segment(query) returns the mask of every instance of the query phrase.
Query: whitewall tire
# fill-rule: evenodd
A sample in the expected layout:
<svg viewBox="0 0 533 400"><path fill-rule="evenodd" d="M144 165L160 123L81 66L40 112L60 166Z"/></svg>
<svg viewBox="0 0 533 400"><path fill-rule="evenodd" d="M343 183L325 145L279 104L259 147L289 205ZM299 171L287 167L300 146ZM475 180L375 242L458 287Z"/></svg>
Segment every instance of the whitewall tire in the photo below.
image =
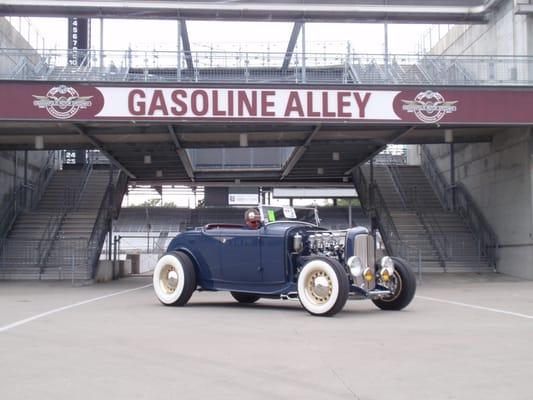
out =
<svg viewBox="0 0 533 400"><path fill-rule="evenodd" d="M165 254L159 259L154 270L153 277L153 285L156 296L160 302L166 305L170 305L181 306L187 303L196 288L196 274L193 264L188 256L180 251Z"/></svg>
<svg viewBox="0 0 533 400"><path fill-rule="evenodd" d="M305 309L313 315L322 316L331 316L342 310L348 298L349 292L349 281L346 273L343 268L337 261L322 257L317 257L309 260L302 268L298 277L298 295L300 302Z"/></svg>

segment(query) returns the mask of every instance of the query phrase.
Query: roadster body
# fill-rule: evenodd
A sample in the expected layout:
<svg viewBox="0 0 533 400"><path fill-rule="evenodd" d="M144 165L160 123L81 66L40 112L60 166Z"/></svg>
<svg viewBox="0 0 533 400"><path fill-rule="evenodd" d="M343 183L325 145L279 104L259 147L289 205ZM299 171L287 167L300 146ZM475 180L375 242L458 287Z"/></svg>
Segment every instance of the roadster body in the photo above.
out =
<svg viewBox="0 0 533 400"><path fill-rule="evenodd" d="M370 299L381 309L398 310L407 306L413 298L416 288L416 281L410 266L402 259L386 256L376 261L374 238L365 227L357 227L342 231L331 231L320 227L316 209L267 206L259 206L246 211L244 225L214 223L178 234L169 244L166 254L160 258L154 270L153 281L156 296L164 305L185 305L195 290L218 291L229 291L238 302L251 303L263 298L298 299L304 308L313 315L334 315L342 309L348 299Z"/></svg>

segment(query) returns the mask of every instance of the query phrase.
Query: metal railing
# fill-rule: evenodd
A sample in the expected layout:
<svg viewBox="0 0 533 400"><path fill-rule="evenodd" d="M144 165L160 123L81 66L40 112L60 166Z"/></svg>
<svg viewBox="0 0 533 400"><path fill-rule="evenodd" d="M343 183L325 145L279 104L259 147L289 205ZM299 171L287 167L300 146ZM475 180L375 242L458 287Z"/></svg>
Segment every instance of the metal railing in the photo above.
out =
<svg viewBox="0 0 533 400"><path fill-rule="evenodd" d="M50 217L49 221L44 231L39 245L40 253L39 264L44 267L53 248L54 244L54 240L60 237L60 230L66 217L69 212L77 210L81 201L86 186L92 171L93 163L93 159L89 157L82 170L79 184L74 187L69 186L65 187L64 196L64 201L63 206L57 214Z"/></svg>
<svg viewBox="0 0 533 400"><path fill-rule="evenodd" d="M422 253L420 249L411 246L401 239L393 219L379 188L376 184L368 183L361 166L352 171L353 181L366 214L376 219L382 239L389 254L403 258L416 265L418 271L420 281L421 279L421 267Z"/></svg>
<svg viewBox="0 0 533 400"><path fill-rule="evenodd" d="M30 275L36 279L62 279L83 280L90 279L85 249L87 244L86 239L81 238L55 239L49 239L53 244L53 254L49 259L45 266L35 263L40 257L40 250L39 246L42 241L38 239L0 239L0 278L16 278L21 279L25 275Z"/></svg>
<svg viewBox="0 0 533 400"><path fill-rule="evenodd" d="M420 199L418 191L416 186L413 186L411 199L416 211L416 213L422 225L428 236L430 243L437 253L438 260L444 272L446 272L446 260L448 259L447 252L447 239L448 239L438 221L432 213L427 212Z"/></svg>
<svg viewBox="0 0 533 400"><path fill-rule="evenodd" d="M449 185L437 166L437 164L430 152L424 145L421 146L421 167L425 175L428 179L431 185L444 208L450 210L452 209L452 200L448 189Z"/></svg>
<svg viewBox="0 0 533 400"><path fill-rule="evenodd" d="M127 188L128 178L123 172L119 171L115 176L112 183L107 186L105 193L100 204L96 220L88 241L87 248L87 257L93 278L96 271L99 256L102 252L102 246L103 246L113 218L117 218L121 205L121 200Z"/></svg>
<svg viewBox="0 0 533 400"><path fill-rule="evenodd" d="M398 165L391 160L391 163L386 164L385 168L389 174L394 186L395 190L398 194L401 202L404 209L407 209L409 202L404 186L401 181L399 169L398 170Z"/></svg>
<svg viewBox="0 0 533 400"><path fill-rule="evenodd" d="M5 238L11 229L16 220L21 213L26 210L35 208L40 200L43 193L55 172L55 168L57 152L52 151L48 153L46 161L41 167L38 175L33 183L21 184L13 191L12 195L0 210L0 239Z"/></svg>
<svg viewBox="0 0 533 400"><path fill-rule="evenodd" d="M485 256L490 266L495 270L497 266L497 258L498 240L495 233L470 194L464 185L460 183L453 186L449 185L442 174L439 170L435 160L426 146L422 145L421 148L422 161L421 165L424 172L430 181L438 196L441 201L446 208L457 211L463 219L475 238L479 252L479 257ZM449 244L447 248L452 248Z"/></svg>
<svg viewBox="0 0 533 400"><path fill-rule="evenodd" d="M25 200L28 187L21 185L15 190L0 211L0 239L5 238L11 229L15 222L17 218L23 210L27 209L28 205Z"/></svg>
<svg viewBox="0 0 533 400"><path fill-rule="evenodd" d="M349 51L345 53L293 53L287 68L282 68L286 56L285 52L256 51L193 51L189 52L161 51L124 51L76 50L77 64L72 64L73 57L70 50L44 49L38 55L33 49L0 49L0 56L15 60L13 69L0 75L0 79L32 80L162 82L225 82L288 83L314 83L398 85L464 85L468 86L533 85L533 56L493 56L381 54L356 54Z"/></svg>
<svg viewBox="0 0 533 400"><path fill-rule="evenodd" d="M108 186L100 204L96 220L93 227L91 234L87 243L87 255L88 263L90 267L92 276L93 278L96 271L96 267L102 246L105 240L107 232L110 226L111 220L113 213L112 206L113 208L113 197L115 189L114 185L110 183Z"/></svg>

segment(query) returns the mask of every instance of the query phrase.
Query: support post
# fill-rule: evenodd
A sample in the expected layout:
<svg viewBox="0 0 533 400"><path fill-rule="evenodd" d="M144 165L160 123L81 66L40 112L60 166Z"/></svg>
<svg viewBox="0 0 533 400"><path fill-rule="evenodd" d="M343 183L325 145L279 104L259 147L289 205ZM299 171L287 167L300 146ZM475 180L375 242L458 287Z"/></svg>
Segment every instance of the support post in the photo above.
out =
<svg viewBox="0 0 533 400"><path fill-rule="evenodd" d="M306 78L306 42L305 27L305 23L306 22L302 23L301 33L302 49L302 64L301 69L302 67L302 83L306 83L307 79Z"/></svg>
<svg viewBox="0 0 533 400"><path fill-rule="evenodd" d="M451 207L452 205L452 210L453 212L456 208L456 204L455 187L456 183L455 172L455 154L454 143L450 143L450 181L452 198Z"/></svg>
<svg viewBox="0 0 533 400"><path fill-rule="evenodd" d="M28 194L27 186L28 182L28 150L24 150L24 176L23 180L24 184L23 195L23 201L24 207L28 206L27 202L28 198L27 194Z"/></svg>
<svg viewBox="0 0 533 400"><path fill-rule="evenodd" d="M388 24L386 21L384 24L384 67L386 80L389 80L390 75L389 74L389 53L388 32Z"/></svg>
<svg viewBox="0 0 533 400"><path fill-rule="evenodd" d="M180 19L177 19L177 81L180 82L181 80L181 23Z"/></svg>
<svg viewBox="0 0 533 400"><path fill-rule="evenodd" d="M118 238L116 237L114 237L113 244L113 254L112 273L112 280L116 280L118 277L116 272L117 268L117 254Z"/></svg>
<svg viewBox="0 0 533 400"><path fill-rule="evenodd" d="M103 70L104 64L104 20L102 16L100 19L100 52L99 50L100 56L100 69Z"/></svg>
<svg viewBox="0 0 533 400"><path fill-rule="evenodd" d="M12 153L14 153L13 176L13 192L15 192L17 188L17 184L18 166L18 153L16 150Z"/></svg>
<svg viewBox="0 0 533 400"><path fill-rule="evenodd" d="M111 261L112 247L112 239L113 241L112 232L112 224L110 220L109 224L108 239L108 255L107 259L110 261Z"/></svg>
<svg viewBox="0 0 533 400"><path fill-rule="evenodd" d="M350 198L349 202L348 211L348 227L351 228L352 228L352 202Z"/></svg>

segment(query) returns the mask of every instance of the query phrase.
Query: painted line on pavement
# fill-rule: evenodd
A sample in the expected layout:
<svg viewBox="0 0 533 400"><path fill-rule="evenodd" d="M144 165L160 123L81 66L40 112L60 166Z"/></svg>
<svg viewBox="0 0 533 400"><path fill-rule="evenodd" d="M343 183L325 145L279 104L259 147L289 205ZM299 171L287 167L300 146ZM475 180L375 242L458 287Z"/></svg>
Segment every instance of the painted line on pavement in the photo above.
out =
<svg viewBox="0 0 533 400"><path fill-rule="evenodd" d="M493 308L481 306L459 302L442 299L418 295L415 297L424 300L433 301L448 304L469 308L486 311L502 314L508 315L521 318L528 319L533 319L533 316L525 314L513 312L511 311Z"/></svg>
<svg viewBox="0 0 533 400"><path fill-rule="evenodd" d="M152 286L152 284L148 284L143 286L109 294L107 295L97 297L86 300L72 304L58 308L21 320L17 321L8 325L0 326L0 333L5 332L19 326L24 325L31 322L50 315L71 309L77 307L109 298L129 293L143 289Z"/></svg>

